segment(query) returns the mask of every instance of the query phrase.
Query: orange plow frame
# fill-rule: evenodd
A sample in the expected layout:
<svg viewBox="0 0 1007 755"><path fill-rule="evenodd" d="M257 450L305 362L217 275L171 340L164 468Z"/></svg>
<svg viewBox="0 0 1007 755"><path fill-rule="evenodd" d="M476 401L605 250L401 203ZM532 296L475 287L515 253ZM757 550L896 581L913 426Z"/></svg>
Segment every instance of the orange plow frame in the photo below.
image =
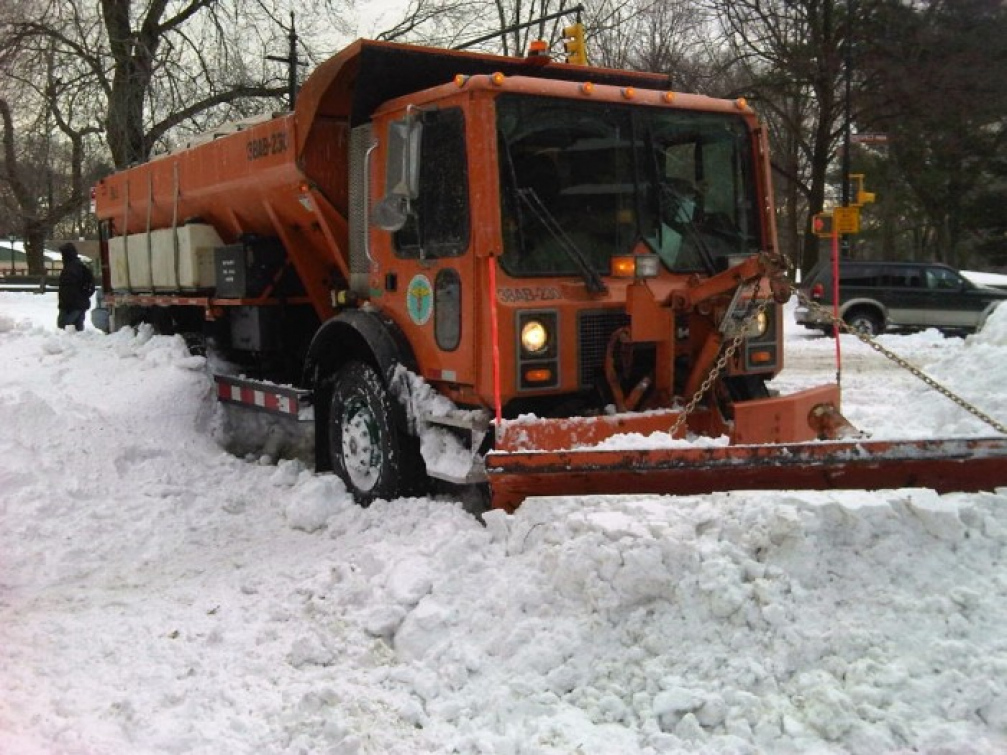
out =
<svg viewBox="0 0 1007 755"><path fill-rule="evenodd" d="M495 507L513 511L527 496L595 494L702 494L719 491L754 489L886 489L906 487L930 487L940 492L991 490L1007 484L1007 437L961 439L870 441L829 441L787 444L641 450L597 450L491 453L485 459Z"/></svg>
<svg viewBox="0 0 1007 755"><path fill-rule="evenodd" d="M574 419L531 419L503 422L494 450L484 458L494 507L514 511L528 495L663 494L689 495L744 489L885 489L920 486L943 492L988 490L1007 485L1007 436L981 438L881 440L854 439L828 440L851 429L836 409L840 401L837 385L827 384L784 396L735 403L730 423L705 408L689 415L689 431L709 436L730 433L730 445L603 449L597 444L617 434L637 433L643 436L670 430L680 414L675 410Z"/></svg>

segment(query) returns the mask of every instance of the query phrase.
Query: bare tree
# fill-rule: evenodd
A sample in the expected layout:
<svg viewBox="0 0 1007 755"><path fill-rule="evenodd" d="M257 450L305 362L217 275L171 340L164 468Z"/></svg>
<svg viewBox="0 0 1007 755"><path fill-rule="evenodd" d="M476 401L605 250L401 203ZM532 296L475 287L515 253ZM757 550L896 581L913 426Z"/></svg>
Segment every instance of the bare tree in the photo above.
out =
<svg viewBox="0 0 1007 755"><path fill-rule="evenodd" d="M63 69L52 45L47 48L21 46L15 41L5 49L18 49L19 55L9 54L0 59L3 81L0 91L0 136L2 140L2 160L0 176L11 218L9 231L24 238L30 274L44 275L44 241L58 223L84 206L86 195L85 183L90 177L86 173L92 161L94 141L100 129L92 116L90 96L72 70Z"/></svg>
<svg viewBox="0 0 1007 755"><path fill-rule="evenodd" d="M286 72L266 60L267 52L280 52L286 43L288 6L278 1L234 2L230 0L152 0L142 4L127 0L98 0L97 7L84 0L39 0L32 14L11 23L12 34L23 50L45 46L95 92L96 116L100 118L115 167L122 167L147 158L154 147L182 124L192 124L212 112L215 119L247 111L253 98L278 98L286 93ZM318 35L317 18L336 16L331 0L296 4L305 10L307 32ZM328 13L311 13L324 7Z"/></svg>
<svg viewBox="0 0 1007 755"><path fill-rule="evenodd" d="M704 32L708 22L702 6L686 0L605 0L590 6L588 20L593 64L607 67L640 70L668 74L675 88L685 91L698 91L701 86L703 64L709 57Z"/></svg>
<svg viewBox="0 0 1007 755"><path fill-rule="evenodd" d="M473 47L488 52L518 56L526 54L531 40L543 38L556 53L560 54L559 42L562 36L562 28L573 23L577 16L572 10L581 3L569 0L427 0L412 0L400 22L378 35L379 39L413 42L450 48L460 46L490 35L495 35ZM546 22L534 23L542 18L560 14Z"/></svg>
<svg viewBox="0 0 1007 755"><path fill-rule="evenodd" d="M748 96L776 130L777 158L773 165L781 179L781 186L788 191L782 206L794 213L804 210L811 214L821 211L824 203L829 166L836 154L844 120L843 73L846 21L845 4L832 0L707 0L717 17L723 40L733 53L733 64L743 71ZM817 238L811 233L809 215L801 223L795 214L783 227L795 234L799 224L804 230L803 254L798 255L803 269L813 265L817 256ZM797 249L796 238L780 240L792 248Z"/></svg>

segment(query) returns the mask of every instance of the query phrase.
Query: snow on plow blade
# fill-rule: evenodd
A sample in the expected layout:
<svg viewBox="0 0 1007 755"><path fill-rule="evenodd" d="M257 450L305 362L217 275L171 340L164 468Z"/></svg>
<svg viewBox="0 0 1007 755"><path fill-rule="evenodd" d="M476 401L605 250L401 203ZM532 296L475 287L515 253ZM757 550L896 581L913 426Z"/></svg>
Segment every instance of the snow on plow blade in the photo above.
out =
<svg viewBox="0 0 1007 755"><path fill-rule="evenodd" d="M714 447L610 450L526 451L488 454L485 461L495 507L513 511L527 496L602 494L701 494L719 491L753 489L884 489L921 486L943 492L988 490L1007 485L1007 437L877 441L832 441L754 445L727 445Z"/></svg>

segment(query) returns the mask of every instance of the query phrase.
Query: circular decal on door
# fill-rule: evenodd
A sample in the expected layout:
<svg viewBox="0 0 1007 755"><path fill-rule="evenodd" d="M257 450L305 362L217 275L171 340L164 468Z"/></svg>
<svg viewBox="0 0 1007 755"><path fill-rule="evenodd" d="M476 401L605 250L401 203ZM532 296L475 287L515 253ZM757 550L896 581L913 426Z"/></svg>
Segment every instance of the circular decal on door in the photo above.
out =
<svg viewBox="0 0 1007 755"><path fill-rule="evenodd" d="M417 274L411 279L406 292L406 300L408 313L413 322L418 325L422 325L429 321L432 313L433 305L432 286L429 278L422 274Z"/></svg>

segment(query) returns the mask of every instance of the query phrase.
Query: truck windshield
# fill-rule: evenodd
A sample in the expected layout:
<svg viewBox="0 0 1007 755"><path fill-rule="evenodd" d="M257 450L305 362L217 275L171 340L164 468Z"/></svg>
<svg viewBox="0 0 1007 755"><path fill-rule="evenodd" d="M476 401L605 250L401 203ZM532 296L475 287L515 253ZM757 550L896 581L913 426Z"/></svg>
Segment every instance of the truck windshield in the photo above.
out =
<svg viewBox="0 0 1007 755"><path fill-rule="evenodd" d="M607 273L611 256L628 253L642 243L658 254L668 269L680 272L713 272L724 268L730 258L758 251L758 230L749 132L740 118L721 114L585 102L519 95L502 95L497 101L498 144L505 251L500 263L511 276L580 275L590 283L592 275Z"/></svg>

